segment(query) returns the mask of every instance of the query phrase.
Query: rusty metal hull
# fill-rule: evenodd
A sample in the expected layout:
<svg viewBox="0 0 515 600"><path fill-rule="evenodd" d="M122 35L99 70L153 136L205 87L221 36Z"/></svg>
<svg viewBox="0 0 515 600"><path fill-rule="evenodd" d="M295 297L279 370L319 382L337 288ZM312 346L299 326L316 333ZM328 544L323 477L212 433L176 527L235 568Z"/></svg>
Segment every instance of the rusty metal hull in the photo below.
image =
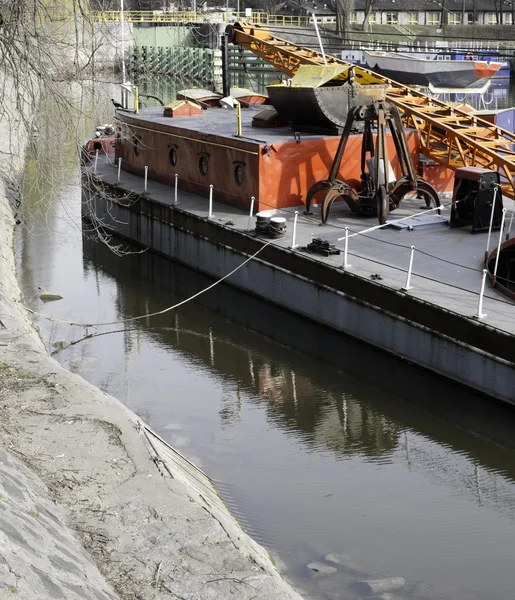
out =
<svg viewBox="0 0 515 600"><path fill-rule="evenodd" d="M268 86L267 90L271 103L281 116L287 119L295 129L299 130L338 134L343 130L349 109L350 86L346 84L340 86L322 87L308 87Z"/></svg>

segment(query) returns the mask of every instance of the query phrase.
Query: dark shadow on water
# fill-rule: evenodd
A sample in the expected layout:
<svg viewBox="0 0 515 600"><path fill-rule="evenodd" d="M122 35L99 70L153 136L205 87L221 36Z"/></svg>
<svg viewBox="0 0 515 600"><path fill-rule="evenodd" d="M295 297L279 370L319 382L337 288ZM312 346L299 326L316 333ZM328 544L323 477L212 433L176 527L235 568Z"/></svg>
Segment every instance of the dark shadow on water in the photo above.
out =
<svg viewBox="0 0 515 600"><path fill-rule="evenodd" d="M335 402L340 412L342 383L360 405L358 426L359 445L350 434L337 441L327 440L328 447L336 452L359 452L373 456L389 452L397 446L402 431L413 430L457 452L467 454L476 464L515 480L515 412L510 407L499 405L416 367L263 301L228 285L219 285L194 301L164 315L140 321L140 326L157 341L199 360L207 367L249 389L267 408L270 419L298 432L308 444L327 403ZM115 280L118 290L117 298L119 314L128 317L160 310L194 294L211 284L214 280L152 253L134 254L119 258L103 245L83 237L84 267L86 271L101 272ZM293 403L294 388L299 389L303 389L302 397L319 397L321 401ZM286 375L290 363L294 372L293 376ZM273 401L279 395L282 401Z"/></svg>

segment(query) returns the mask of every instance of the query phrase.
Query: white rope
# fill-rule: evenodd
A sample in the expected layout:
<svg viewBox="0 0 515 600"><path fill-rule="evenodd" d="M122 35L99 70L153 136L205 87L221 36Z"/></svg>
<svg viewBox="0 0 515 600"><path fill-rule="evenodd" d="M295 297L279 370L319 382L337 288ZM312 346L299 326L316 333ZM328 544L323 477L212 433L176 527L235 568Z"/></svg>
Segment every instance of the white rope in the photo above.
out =
<svg viewBox="0 0 515 600"><path fill-rule="evenodd" d="M157 312L151 313L147 313L142 315L116 321L101 323L79 323L60 319L39 313L25 306L24 308L30 313L53 322L66 325L84 327L96 327L116 325L156 316L164 314L177 308L189 302L213 288L228 278L257 256L262 250L272 243L273 239L263 245L259 250L249 257L237 267L209 286L186 299L176 304Z"/></svg>

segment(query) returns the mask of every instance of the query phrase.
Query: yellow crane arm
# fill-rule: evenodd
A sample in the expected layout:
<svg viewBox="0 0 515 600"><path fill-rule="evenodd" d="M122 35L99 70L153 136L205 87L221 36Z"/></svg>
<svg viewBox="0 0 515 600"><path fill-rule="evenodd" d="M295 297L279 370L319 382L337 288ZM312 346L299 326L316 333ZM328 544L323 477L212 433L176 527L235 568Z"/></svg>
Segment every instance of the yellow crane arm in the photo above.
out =
<svg viewBox="0 0 515 600"><path fill-rule="evenodd" d="M326 54L327 65L341 65L349 67L336 78L345 81L348 77L348 69L353 68L355 80L359 83L388 85L386 99L399 108L406 127L416 128L421 134L421 153L448 168L455 169L460 167L475 166L496 170L500 173L503 194L515 199L515 135L478 117L366 69ZM290 77L294 75L300 65L324 65L322 54L318 51L306 48L275 36L265 27L240 22L228 27L229 38L232 43L248 49Z"/></svg>

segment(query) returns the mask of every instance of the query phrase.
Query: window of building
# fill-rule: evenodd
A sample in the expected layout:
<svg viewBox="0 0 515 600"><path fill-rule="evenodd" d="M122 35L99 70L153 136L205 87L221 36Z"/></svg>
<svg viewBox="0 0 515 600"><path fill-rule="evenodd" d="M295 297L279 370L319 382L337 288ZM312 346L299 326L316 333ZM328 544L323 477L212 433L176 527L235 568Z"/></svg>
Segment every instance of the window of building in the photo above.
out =
<svg viewBox="0 0 515 600"><path fill-rule="evenodd" d="M428 12L427 15L427 25L439 25L440 23L440 13L438 12Z"/></svg>
<svg viewBox="0 0 515 600"><path fill-rule="evenodd" d="M512 25L513 23L513 17L512 13L504 13L503 17L504 19L504 24L508 25Z"/></svg>
<svg viewBox="0 0 515 600"><path fill-rule="evenodd" d="M398 14L395 12L389 12L391 13L386 13L386 24L389 25L394 25L398 23Z"/></svg>
<svg viewBox="0 0 515 600"><path fill-rule="evenodd" d="M373 24L380 23L380 17L378 14L378 13L373 12L369 14L368 20L369 24Z"/></svg>
<svg viewBox="0 0 515 600"><path fill-rule="evenodd" d="M460 25L461 23L461 13L456 13L450 12L448 16L450 25Z"/></svg>
<svg viewBox="0 0 515 600"><path fill-rule="evenodd" d="M350 16L350 23L352 24L356 24L357 22L357 15L356 11L353 11Z"/></svg>
<svg viewBox="0 0 515 600"><path fill-rule="evenodd" d="M409 12L411 13L407 13L407 19L406 23L409 25L417 25L418 23L418 13L414 12Z"/></svg>
<svg viewBox="0 0 515 600"><path fill-rule="evenodd" d="M486 21L488 25L496 25L497 23L497 14L495 13L487 13L486 16Z"/></svg>

